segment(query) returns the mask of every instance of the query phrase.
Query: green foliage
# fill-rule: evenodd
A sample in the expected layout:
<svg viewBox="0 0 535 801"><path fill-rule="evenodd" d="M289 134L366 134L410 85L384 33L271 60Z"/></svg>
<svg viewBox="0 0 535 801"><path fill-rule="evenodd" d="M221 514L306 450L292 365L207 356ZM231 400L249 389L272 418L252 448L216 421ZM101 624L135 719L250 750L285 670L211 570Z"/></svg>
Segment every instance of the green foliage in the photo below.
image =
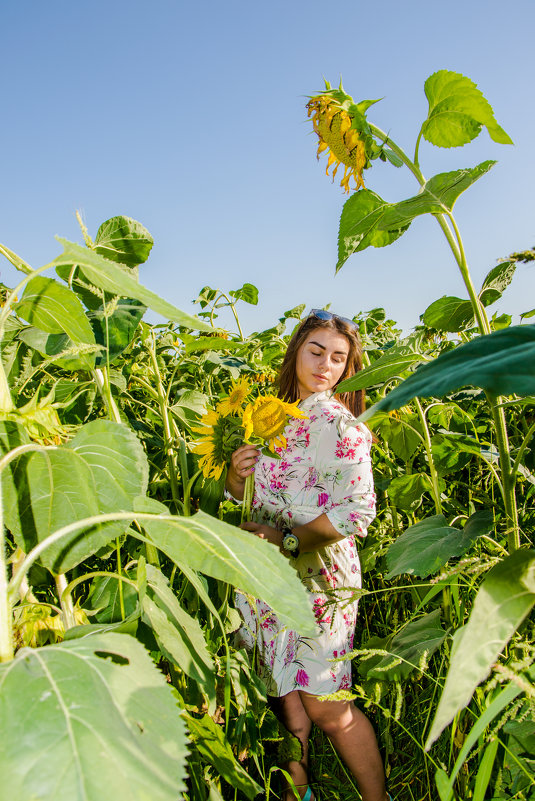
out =
<svg viewBox="0 0 535 801"><path fill-rule="evenodd" d="M412 375L362 416L364 420L372 417L376 410L390 411L405 405L415 397L438 397L466 385L478 386L495 395L514 394L526 396L535 394L535 375L531 367L535 358L535 326L514 326L473 340L441 355L433 362L422 366Z"/></svg>
<svg viewBox="0 0 535 801"><path fill-rule="evenodd" d="M75 266L82 268L84 277L91 285L114 295L134 299L157 312L167 319L195 330L206 331L210 330L209 326L201 321L181 311L138 283L128 272L94 251L63 239L58 238L65 251L52 262L58 270L59 277L67 277Z"/></svg>
<svg viewBox="0 0 535 801"><path fill-rule="evenodd" d="M440 70L429 77L425 83L425 93L429 103L428 117L422 126L422 134L426 140L440 147L455 147L463 145L471 141L479 135L482 126L486 126L490 137L496 142L503 144L512 144L512 140L495 120L491 106L474 83L469 79L461 74L445 70Z"/></svg>
<svg viewBox="0 0 535 801"><path fill-rule="evenodd" d="M434 720L427 739L426 747L430 746L458 711L467 705L476 686L486 677L499 654L535 603L535 550L521 550L510 555L492 569L482 584L475 598L468 623L456 632L453 645L450 669Z"/></svg>
<svg viewBox="0 0 535 801"><path fill-rule="evenodd" d="M185 789L186 731L171 690L143 647L130 636L106 633L34 650L25 648L8 664L0 665L1 719L3 742L0 758L4 796L22 801L59 798L98 800L104 791L116 799L175 801L178 792ZM46 731L47 747L41 738Z"/></svg>
<svg viewBox="0 0 535 801"><path fill-rule="evenodd" d="M407 573L422 577L428 576L443 566L451 558L463 555L481 535L489 533L493 525L492 515L487 509L474 514L466 523L462 530L447 525L443 515L436 515L426 519L408 528L391 545L387 553L387 563L389 572L385 578L390 579L403 573Z"/></svg>
<svg viewBox="0 0 535 801"><path fill-rule="evenodd" d="M252 798L264 787L272 798L271 776L281 770L274 744L282 738L248 654L231 645L240 618L233 606L233 586L267 601L282 621L306 635L316 631L306 592L286 560L271 545L236 528L240 513L230 501L221 502L222 483L204 478L193 449L199 417L229 391L231 381L245 374L269 393L293 326L305 312L303 304L283 313L273 328L244 335L238 314L239 303L258 304L258 290L251 282L226 292L206 286L199 293L200 318L187 315L138 283L138 267L149 255L153 239L140 222L118 216L102 224L93 242L83 227L86 247L63 241L65 251L54 263L59 280L44 278L4 245L0 250L25 276L26 288L19 302L12 295L0 313L2 332L0 449L4 532L0 553L0 720L7 744L0 766L9 798L75 798L83 781L89 799L104 785L113 795L201 801ZM459 195L493 167L493 161L424 178L417 162L420 138L448 148L474 138L485 125L495 142L509 142L476 86L465 77L440 70L425 83L430 108L411 161L400 147L365 118L371 101L346 106L373 157L408 167L419 185L413 196L392 204L367 189L351 195L341 215L338 270L351 253L393 243L418 215L431 214L445 233L467 290L467 299L447 297L430 304L415 332L405 338L381 308L356 315L368 366L339 389L368 388L376 441L373 454L379 512L362 555L367 587L362 593L357 654L361 683L353 689L373 716L383 745L392 796L432 801L438 790L441 800L528 797L533 731L527 699L533 695L531 621L526 619L534 601L533 552L518 545L532 541L535 462L532 455L534 326L511 327L507 313L486 317L486 307L499 300L513 277L518 253L491 269L476 296L452 209ZM327 795L347 799L351 789L329 752L316 767ZM141 320L148 306L170 322L152 327ZM237 333L217 327L220 313L231 313ZM327 745L321 736L311 746L316 758ZM3 552L13 564L10 582ZM499 393L524 397L504 402ZM23 725L30 708L33 726Z"/></svg>
<svg viewBox="0 0 535 801"><path fill-rule="evenodd" d="M144 263L147 259L153 246L153 238L144 226L140 223L128 217L122 216L116 216L106 221L99 227L95 240L95 251L109 260L131 267Z"/></svg>
<svg viewBox="0 0 535 801"><path fill-rule="evenodd" d="M263 599L271 606L282 621L305 635L313 635L316 630L306 591L295 578L295 573L288 562L273 545L248 533L199 511L191 517L162 518L158 517L143 520L143 525L153 543L178 565L184 565L237 587L244 592Z"/></svg>
<svg viewBox="0 0 535 801"><path fill-rule="evenodd" d="M438 214L451 211L458 197L477 180L494 166L495 161L486 161L475 167L439 174L424 182L418 194L406 200L396 203L388 203L370 190L362 190L350 197L346 202L341 216L338 243L338 261L336 267L337 272L352 254L363 250L370 246L381 247L391 244L405 232L416 217L427 213Z"/></svg>

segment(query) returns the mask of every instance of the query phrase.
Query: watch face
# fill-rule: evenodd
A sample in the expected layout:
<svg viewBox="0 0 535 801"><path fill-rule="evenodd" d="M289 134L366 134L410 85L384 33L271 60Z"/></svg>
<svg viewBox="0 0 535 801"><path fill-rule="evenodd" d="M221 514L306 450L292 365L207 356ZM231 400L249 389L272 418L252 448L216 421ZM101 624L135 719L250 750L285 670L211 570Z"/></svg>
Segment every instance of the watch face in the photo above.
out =
<svg viewBox="0 0 535 801"><path fill-rule="evenodd" d="M284 549L292 552L297 550L299 546L299 540L297 536L293 533L289 533L284 536L282 543Z"/></svg>

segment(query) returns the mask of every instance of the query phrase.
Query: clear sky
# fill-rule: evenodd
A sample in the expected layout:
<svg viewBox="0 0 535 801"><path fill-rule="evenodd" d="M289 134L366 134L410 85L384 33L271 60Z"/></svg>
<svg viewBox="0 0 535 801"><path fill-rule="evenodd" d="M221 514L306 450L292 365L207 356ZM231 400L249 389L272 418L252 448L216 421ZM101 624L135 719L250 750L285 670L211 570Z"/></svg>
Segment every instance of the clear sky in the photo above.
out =
<svg viewBox="0 0 535 801"><path fill-rule="evenodd" d="M251 281L261 290L259 306L243 308L242 319L246 332L272 326L283 311L303 302L309 307L327 304L346 317L381 305L408 332L431 301L443 295L465 295L457 270L436 221L420 217L396 244L354 255L335 277L337 223L346 196L326 178L324 162L316 163L316 137L305 117L306 96L322 88L324 76L334 84L342 74L345 89L356 98L385 98L370 110L369 118L412 154L416 136L428 109L422 85L434 70L451 69L474 79L493 107L497 119L514 140L514 147L494 144L485 131L469 146L444 151L423 142L419 158L425 176L497 158L498 164L459 199L456 210L476 286L499 258L535 245L534 51L535 5L532 0L471 0L384 2L293 0L206 2L119 0L3 0L0 6L1 158L0 240L37 268L61 252L54 234L81 241L74 210L80 209L91 233L107 218L121 213L141 221L156 239L152 255L140 271L140 281L187 312L196 312L191 302L205 284L229 290ZM367 186L393 202L408 197L418 189L408 172L376 161L366 174ZM520 265L514 283L495 308L516 315L535 307L535 266ZM0 280L12 285L17 274L6 262L0 263Z"/></svg>

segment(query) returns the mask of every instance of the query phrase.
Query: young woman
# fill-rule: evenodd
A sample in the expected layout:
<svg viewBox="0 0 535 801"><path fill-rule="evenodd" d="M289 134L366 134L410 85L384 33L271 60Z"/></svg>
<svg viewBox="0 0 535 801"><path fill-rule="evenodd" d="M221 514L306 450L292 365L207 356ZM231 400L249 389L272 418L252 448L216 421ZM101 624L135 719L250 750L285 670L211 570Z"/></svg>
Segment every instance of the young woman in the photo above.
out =
<svg viewBox="0 0 535 801"><path fill-rule="evenodd" d="M361 351L355 323L322 310L313 310L292 337L280 372L279 396L292 403L300 399L300 407L308 419L291 419L284 432L288 445L277 460L245 443L233 453L226 486L235 498L242 499L246 477L255 471L254 521L243 523L244 528L278 546L292 562L311 597L319 633L314 637L303 637L281 625L267 604L257 600L254 607L239 593L237 604L244 621L239 638L249 648L256 647L259 657L259 674L266 684L273 710L286 727L302 744L302 758L285 765L303 800L313 800L307 773L308 739L313 722L325 732L356 779L363 801L388 801L383 767L372 725L352 702L319 698L351 687L351 661L342 657L351 652L358 602L351 599L353 590L362 585L356 543L376 514L370 459L371 434L363 424L354 425L354 419L363 409L363 392L335 395L337 383L361 369ZM294 799L294 793L286 786L282 801Z"/></svg>

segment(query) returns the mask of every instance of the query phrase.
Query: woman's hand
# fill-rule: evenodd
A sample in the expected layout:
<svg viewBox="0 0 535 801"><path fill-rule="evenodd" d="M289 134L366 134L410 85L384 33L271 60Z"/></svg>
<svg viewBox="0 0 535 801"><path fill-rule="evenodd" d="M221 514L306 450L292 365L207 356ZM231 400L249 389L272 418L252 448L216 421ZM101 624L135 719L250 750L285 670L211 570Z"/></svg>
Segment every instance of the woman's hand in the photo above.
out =
<svg viewBox="0 0 535 801"><path fill-rule="evenodd" d="M226 481L226 488L236 499L241 500L243 499L245 479L254 472L255 464L262 453L254 445L248 444L244 444L237 449L232 455Z"/></svg>
<svg viewBox="0 0 535 801"><path fill-rule="evenodd" d="M246 521L239 527L244 530L249 531L261 538L265 539L280 548L282 544L282 532L277 529L266 524L262 524L252 521Z"/></svg>

